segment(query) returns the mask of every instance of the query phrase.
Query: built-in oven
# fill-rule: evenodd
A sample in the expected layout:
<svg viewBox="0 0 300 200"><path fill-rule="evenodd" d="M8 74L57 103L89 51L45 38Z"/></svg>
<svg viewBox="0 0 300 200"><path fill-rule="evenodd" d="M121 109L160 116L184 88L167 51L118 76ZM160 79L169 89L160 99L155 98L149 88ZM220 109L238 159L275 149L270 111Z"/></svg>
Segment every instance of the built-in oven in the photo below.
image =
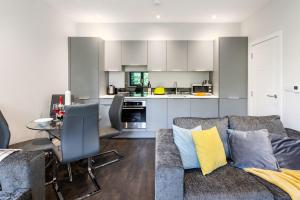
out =
<svg viewBox="0 0 300 200"><path fill-rule="evenodd" d="M138 100L129 100L129 99L124 101L122 112L122 118L123 128L128 129L145 129L146 127L146 101Z"/></svg>

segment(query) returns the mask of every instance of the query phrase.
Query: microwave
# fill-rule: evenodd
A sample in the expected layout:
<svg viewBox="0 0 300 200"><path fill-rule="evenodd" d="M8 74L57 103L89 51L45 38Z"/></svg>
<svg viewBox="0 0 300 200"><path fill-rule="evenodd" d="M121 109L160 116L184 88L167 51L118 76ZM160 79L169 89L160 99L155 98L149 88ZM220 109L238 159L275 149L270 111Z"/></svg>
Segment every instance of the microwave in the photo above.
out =
<svg viewBox="0 0 300 200"><path fill-rule="evenodd" d="M213 88L212 84L192 84L192 94L195 94L201 92L212 94L213 92Z"/></svg>

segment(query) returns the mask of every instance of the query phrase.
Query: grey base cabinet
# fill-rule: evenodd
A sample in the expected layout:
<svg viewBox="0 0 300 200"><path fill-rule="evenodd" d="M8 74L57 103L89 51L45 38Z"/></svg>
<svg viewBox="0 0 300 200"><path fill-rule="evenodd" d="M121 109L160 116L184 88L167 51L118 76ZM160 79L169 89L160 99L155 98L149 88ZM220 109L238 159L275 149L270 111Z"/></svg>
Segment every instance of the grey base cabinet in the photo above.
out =
<svg viewBox="0 0 300 200"><path fill-rule="evenodd" d="M148 99L147 102L146 121L147 119L147 130L150 131L156 131L159 129L167 128L167 103L168 105L167 99Z"/></svg>
<svg viewBox="0 0 300 200"><path fill-rule="evenodd" d="M246 116L247 114L247 99L220 99L219 102L219 116L222 117L230 115Z"/></svg>
<svg viewBox="0 0 300 200"><path fill-rule="evenodd" d="M100 101L100 105L99 109L100 119L101 119L99 123L100 128L109 127L111 127L111 125L109 117L109 111L112 101L112 99L101 99Z"/></svg>
<svg viewBox="0 0 300 200"><path fill-rule="evenodd" d="M190 106L191 113L191 117L211 118L218 117L219 110L218 107L218 99L192 99L190 100L191 108Z"/></svg>
<svg viewBox="0 0 300 200"><path fill-rule="evenodd" d="M190 99L168 99L168 128L172 128L173 123L173 119L177 117L190 117Z"/></svg>

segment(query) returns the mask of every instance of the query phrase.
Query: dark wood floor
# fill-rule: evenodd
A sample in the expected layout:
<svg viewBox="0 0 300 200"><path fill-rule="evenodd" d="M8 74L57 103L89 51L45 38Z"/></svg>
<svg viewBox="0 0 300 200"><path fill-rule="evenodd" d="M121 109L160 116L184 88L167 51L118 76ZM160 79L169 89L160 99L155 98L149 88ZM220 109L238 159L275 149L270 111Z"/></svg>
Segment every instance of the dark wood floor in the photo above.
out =
<svg viewBox="0 0 300 200"><path fill-rule="evenodd" d="M98 169L94 172L102 189L101 192L89 198L91 200L154 200L154 182L155 148L155 139L112 139L101 142L102 151L113 149L117 149L125 158L119 162ZM62 185L63 193L65 199L73 199L85 193L94 189L92 182L90 180L86 171L86 162L80 162L72 165L73 175L73 182L69 184L66 180L59 183ZM46 199L49 200L56 199L55 193L51 186L47 186L46 193ZM62 178L66 172L65 168L63 167L59 170L64 174L60 174L60 178Z"/></svg>

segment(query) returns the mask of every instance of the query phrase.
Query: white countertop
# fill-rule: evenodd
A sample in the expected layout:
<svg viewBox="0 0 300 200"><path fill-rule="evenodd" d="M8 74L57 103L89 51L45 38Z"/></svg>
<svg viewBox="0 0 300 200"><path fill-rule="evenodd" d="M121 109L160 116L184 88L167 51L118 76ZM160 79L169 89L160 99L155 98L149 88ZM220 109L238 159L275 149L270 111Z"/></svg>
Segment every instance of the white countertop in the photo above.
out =
<svg viewBox="0 0 300 200"><path fill-rule="evenodd" d="M219 97L214 95L204 96L187 95L147 95L149 96L139 97L125 97L127 100L127 98L129 99L133 98L134 99L156 99L173 98L182 98L199 99L215 99ZM115 96L113 95L102 95L98 98L103 99L111 99Z"/></svg>

